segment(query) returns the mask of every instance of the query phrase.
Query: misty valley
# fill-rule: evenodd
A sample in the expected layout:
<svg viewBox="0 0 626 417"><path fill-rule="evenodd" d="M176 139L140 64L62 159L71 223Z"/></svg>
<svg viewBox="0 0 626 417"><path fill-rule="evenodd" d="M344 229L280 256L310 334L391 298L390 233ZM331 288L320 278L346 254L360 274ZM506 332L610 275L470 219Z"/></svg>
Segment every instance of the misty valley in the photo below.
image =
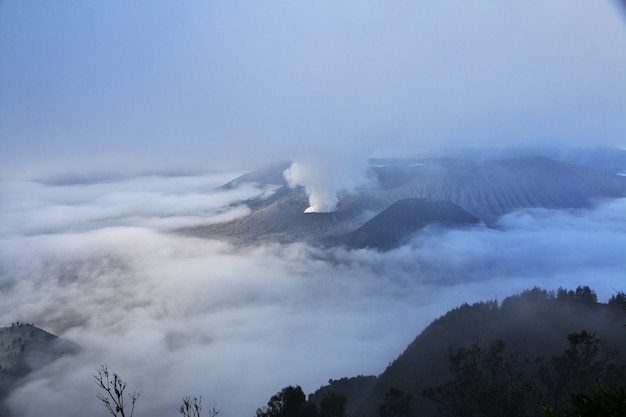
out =
<svg viewBox="0 0 626 417"><path fill-rule="evenodd" d="M349 167L330 166L323 172L305 161L278 161L251 171L100 176L61 175L27 180L2 180L0 233L0 375L0 416L13 417L42 415L207 416L307 417L476 416L568 416L624 413L626 372L626 175L626 150L608 147L522 147L497 150L469 149L395 157L371 158Z"/></svg>

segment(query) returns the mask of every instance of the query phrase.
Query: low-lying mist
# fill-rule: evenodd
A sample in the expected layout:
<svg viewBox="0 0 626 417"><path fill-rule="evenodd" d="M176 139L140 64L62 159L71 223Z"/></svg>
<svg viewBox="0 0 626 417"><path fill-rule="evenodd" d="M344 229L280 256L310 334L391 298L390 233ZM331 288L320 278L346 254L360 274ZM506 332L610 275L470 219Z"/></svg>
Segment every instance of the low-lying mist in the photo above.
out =
<svg viewBox="0 0 626 417"><path fill-rule="evenodd" d="M205 404L212 401L224 416L251 416L276 392L288 384L299 384L309 393L332 378L380 373L428 323L460 303L504 297L535 286L551 289L589 284L603 301L622 288L626 263L626 199L598 202L588 210L527 210L502 217L495 229L482 226L464 230L426 229L407 245L383 254L369 250L322 249L304 244L235 247L226 242L185 237L172 232L173 228L236 218L248 212L241 200L269 195L273 190L247 185L220 191L216 187L233 178L234 174L183 177L149 176L100 183L55 185L38 182L3 182L0 187L0 319L4 326L15 321L27 322L74 341L84 348L77 356L65 357L33 374L11 396L8 403L19 416L59 415L76 416L107 414L96 397L97 390L92 378L96 367L105 362L126 380L130 390L142 391L135 415L163 417L175 415L182 395L202 395Z"/></svg>

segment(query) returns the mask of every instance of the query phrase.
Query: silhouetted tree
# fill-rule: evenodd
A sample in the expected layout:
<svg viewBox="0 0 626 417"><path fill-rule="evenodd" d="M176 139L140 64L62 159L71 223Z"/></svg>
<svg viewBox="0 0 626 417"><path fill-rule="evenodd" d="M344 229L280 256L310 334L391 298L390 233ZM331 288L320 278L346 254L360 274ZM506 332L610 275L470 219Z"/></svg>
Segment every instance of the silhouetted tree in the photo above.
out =
<svg viewBox="0 0 626 417"><path fill-rule="evenodd" d="M409 393L406 393L392 386L385 395L385 400L379 405L379 417L409 417L411 414L410 402L413 396Z"/></svg>
<svg viewBox="0 0 626 417"><path fill-rule="evenodd" d="M114 417L132 417L134 412L134 406L141 393L135 392L127 395L131 402L129 410L125 401L126 382L123 381L116 372L112 372L105 363L96 369L97 374L94 376L97 386L102 389L105 393L98 393L97 397L107 409ZM182 398L182 403L178 410L183 417L201 417L202 404L201 397L196 397L186 396ZM213 404L209 404L209 417L215 417L220 413Z"/></svg>
<svg viewBox="0 0 626 417"><path fill-rule="evenodd" d="M572 300L574 299L575 295L574 291L572 290L566 290L565 288L561 287L557 290L556 296L557 300L563 301Z"/></svg>
<svg viewBox="0 0 626 417"><path fill-rule="evenodd" d="M581 301L588 304L597 304L597 295L594 290L587 286L578 286L575 291L571 290L567 290L561 287L557 290L556 297L559 300L565 301L570 300Z"/></svg>
<svg viewBox="0 0 626 417"><path fill-rule="evenodd" d="M182 403L179 409L179 413L184 417L201 417L202 403L201 397L194 397L186 396L182 398ZM209 404L209 417L216 417L221 411L217 410L213 404Z"/></svg>
<svg viewBox="0 0 626 417"><path fill-rule="evenodd" d="M346 405L347 400L346 396L335 392L329 392L324 396L320 402L320 417L345 417Z"/></svg>
<svg viewBox="0 0 626 417"><path fill-rule="evenodd" d="M272 396L265 407L257 409L256 416L259 417L302 417L305 415L310 416L314 411L311 409L314 408L316 413L316 408L307 405L306 397L300 386L289 386L284 388L278 393Z"/></svg>
<svg viewBox="0 0 626 417"><path fill-rule="evenodd" d="M194 397L186 396L182 398L182 403L179 409L179 413L184 417L200 417L201 413L202 407L201 397Z"/></svg>
<svg viewBox="0 0 626 417"><path fill-rule="evenodd" d="M462 347L450 352L450 368L453 378L449 381L439 386L427 388L423 394L428 398L438 403L440 413L445 416L457 416L461 417L472 416L525 416L527 407L532 406L530 399L531 387L524 379L516 355L505 356L505 343L498 339L485 350L474 344L469 348Z"/></svg>
<svg viewBox="0 0 626 417"><path fill-rule="evenodd" d="M568 336L569 346L561 355L552 357L549 361L540 360L539 380L543 385L541 389L541 395L558 413L569 403L571 395L575 393L587 393L591 391L597 382L617 377L619 371L615 363L617 356L615 351L607 347L605 343L594 334L583 330L579 333L573 333Z"/></svg>
<svg viewBox="0 0 626 417"><path fill-rule="evenodd" d="M565 411L562 415L565 417L626 417L626 390L624 386L611 389L605 389L599 382L596 388L589 394L575 394L571 396L572 411ZM556 411L551 407L546 407L544 414L545 417L557 417Z"/></svg>
<svg viewBox="0 0 626 417"><path fill-rule="evenodd" d="M575 299L589 304L597 304L597 295L594 290L593 290L588 286L577 286L575 293Z"/></svg>
<svg viewBox="0 0 626 417"><path fill-rule="evenodd" d="M130 410L126 408L125 395L126 383L114 371L112 374L107 365L105 364L96 369L97 374L94 376L97 386L102 389L105 393L98 393L97 397L107 409L114 417L132 417L135 404L140 394L139 392L133 392L127 395L131 402L130 406Z"/></svg>
<svg viewBox="0 0 626 417"><path fill-rule="evenodd" d="M608 305L612 307L614 307L624 309L626 308L626 293L620 291L613 295L611 297L608 301Z"/></svg>

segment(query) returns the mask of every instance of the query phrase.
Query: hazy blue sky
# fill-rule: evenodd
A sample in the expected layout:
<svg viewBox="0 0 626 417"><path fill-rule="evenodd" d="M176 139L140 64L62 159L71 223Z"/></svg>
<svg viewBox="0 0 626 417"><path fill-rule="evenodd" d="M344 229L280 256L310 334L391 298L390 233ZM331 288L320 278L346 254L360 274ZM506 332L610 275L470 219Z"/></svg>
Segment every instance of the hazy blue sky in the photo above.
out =
<svg viewBox="0 0 626 417"><path fill-rule="evenodd" d="M626 129L626 26L615 2L566 0L513 2L489 1L311 1L29 1L5 0L0 3L0 170L2 176L57 171L188 168L210 169L302 155L349 154L357 144L362 153L413 152L435 143L531 143L556 142L625 144Z"/></svg>

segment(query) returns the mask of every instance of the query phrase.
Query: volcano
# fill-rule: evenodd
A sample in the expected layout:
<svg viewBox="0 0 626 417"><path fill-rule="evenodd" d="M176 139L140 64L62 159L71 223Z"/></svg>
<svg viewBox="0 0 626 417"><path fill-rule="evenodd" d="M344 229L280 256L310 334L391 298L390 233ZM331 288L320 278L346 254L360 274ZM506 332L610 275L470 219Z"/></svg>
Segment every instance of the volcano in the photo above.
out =
<svg viewBox="0 0 626 417"><path fill-rule="evenodd" d="M301 241L319 244L339 244L357 248L361 247L390 248L405 242L411 234L433 223L448 227L462 227L480 222L493 227L502 215L518 210L532 208L560 209L589 207L594 199L626 197L626 177L604 170L553 160L543 156L527 156L518 158L483 160L447 158L378 159L370 164L368 174L375 184L365 189L340 195L337 210L329 213L303 213L310 203L303 187L290 188L281 174L290 164L283 162L256 172L249 173L232 181L223 187L232 187L248 182L279 186L277 191L269 197L242 202L250 208L250 213L246 216L229 222L185 228L177 231L186 235L205 238L226 239L237 245L246 245L273 242L288 243Z"/></svg>

